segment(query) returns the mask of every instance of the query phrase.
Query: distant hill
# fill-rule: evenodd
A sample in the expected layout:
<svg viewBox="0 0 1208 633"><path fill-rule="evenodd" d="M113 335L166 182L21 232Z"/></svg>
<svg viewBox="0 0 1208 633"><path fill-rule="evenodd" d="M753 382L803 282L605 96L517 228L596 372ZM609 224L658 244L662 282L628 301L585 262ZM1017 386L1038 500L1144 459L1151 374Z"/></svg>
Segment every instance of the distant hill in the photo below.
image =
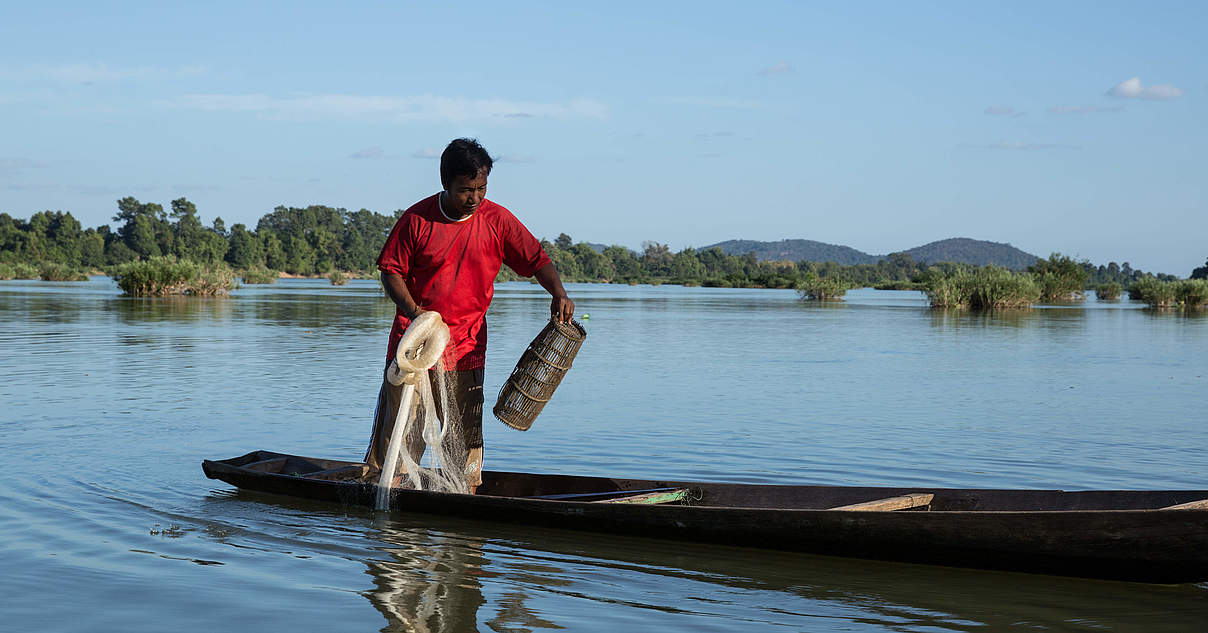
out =
<svg viewBox="0 0 1208 633"><path fill-rule="evenodd" d="M964 238L950 238L910 249L902 252L910 256L913 260L930 263L943 262L957 262L980 266L992 264L1013 269L1023 269L1033 264L1040 258L1007 244Z"/></svg>
<svg viewBox="0 0 1208 633"><path fill-rule="evenodd" d="M849 247L802 239L788 239L774 242L747 240L729 240L702 247L697 250L707 250L717 246L728 255L744 255L753 251L759 260L786 261L816 261L821 262L832 261L842 265L873 264L884 257L871 255Z"/></svg>
<svg viewBox="0 0 1208 633"><path fill-rule="evenodd" d="M887 256L881 255L871 255L850 247L802 239L788 239L777 241L729 240L702 247L698 251L716 247L731 255L743 255L753 251L760 261L813 261L820 262L833 261L841 265L874 264ZM1021 270L1034 263L1038 257L1007 244L966 238L950 238L902 251L916 261L931 263L942 262L957 262L980 266L990 264Z"/></svg>

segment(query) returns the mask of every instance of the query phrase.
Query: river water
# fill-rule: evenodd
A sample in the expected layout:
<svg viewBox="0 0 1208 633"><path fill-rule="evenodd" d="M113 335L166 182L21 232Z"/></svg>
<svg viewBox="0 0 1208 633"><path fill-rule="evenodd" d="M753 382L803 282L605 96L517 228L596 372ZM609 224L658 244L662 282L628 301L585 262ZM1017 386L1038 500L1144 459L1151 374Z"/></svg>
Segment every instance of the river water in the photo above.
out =
<svg viewBox="0 0 1208 633"><path fill-rule="evenodd" d="M325 280L284 280L272 286L248 286L223 299L124 299L107 277L83 283L0 282L0 608L5 631L303 630L308 631L768 631L1200 631L1208 620L1208 585L1157 586L850 560L397 514L243 493L203 476L199 462L260 449L358 461L367 442L392 308L373 281L332 288ZM1128 302L1096 302L993 315L932 312L920 293L854 290L839 304L803 304L792 291L570 284L569 289L590 334L571 371L531 431L521 433L484 418L487 469L711 481L920 486L1156 489L1208 487L1208 318L1150 311ZM489 322L488 403L546 317L549 302L535 284L500 284Z"/></svg>

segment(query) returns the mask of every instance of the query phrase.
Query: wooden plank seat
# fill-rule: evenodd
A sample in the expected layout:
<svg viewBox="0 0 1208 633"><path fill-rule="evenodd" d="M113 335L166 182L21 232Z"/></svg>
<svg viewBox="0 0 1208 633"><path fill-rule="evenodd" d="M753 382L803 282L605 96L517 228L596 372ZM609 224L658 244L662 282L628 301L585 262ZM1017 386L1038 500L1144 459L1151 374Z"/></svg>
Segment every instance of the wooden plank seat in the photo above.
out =
<svg viewBox="0 0 1208 633"><path fill-rule="evenodd" d="M689 489L683 488L666 487L640 490L624 490L588 493L558 494L536 496L529 498L548 500L579 501L598 503L627 504L647 504L649 505L682 502L689 498Z"/></svg>
<svg viewBox="0 0 1208 633"><path fill-rule="evenodd" d="M905 495L886 498L855 504L833 507L829 510L854 511L891 511L912 509L927 506L932 502L934 495L930 493L910 493Z"/></svg>
<svg viewBox="0 0 1208 633"><path fill-rule="evenodd" d="M1208 498L1194 501L1159 508L1162 510L1193 510L1208 509Z"/></svg>

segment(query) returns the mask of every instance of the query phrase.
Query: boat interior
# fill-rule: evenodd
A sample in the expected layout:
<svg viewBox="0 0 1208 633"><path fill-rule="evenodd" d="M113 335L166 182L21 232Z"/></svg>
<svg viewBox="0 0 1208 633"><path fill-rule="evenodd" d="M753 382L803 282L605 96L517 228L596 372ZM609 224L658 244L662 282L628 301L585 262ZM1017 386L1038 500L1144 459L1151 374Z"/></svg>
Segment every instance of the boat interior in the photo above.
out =
<svg viewBox="0 0 1208 633"><path fill-rule="evenodd" d="M737 484L664 481L485 471L478 495L546 501L787 509L859 512L996 511L1192 510L1208 510L1208 490L1142 491L983 490L916 487L907 488ZM377 485L378 474L362 463L301 457L257 450L244 456L216 462L248 471L356 485Z"/></svg>

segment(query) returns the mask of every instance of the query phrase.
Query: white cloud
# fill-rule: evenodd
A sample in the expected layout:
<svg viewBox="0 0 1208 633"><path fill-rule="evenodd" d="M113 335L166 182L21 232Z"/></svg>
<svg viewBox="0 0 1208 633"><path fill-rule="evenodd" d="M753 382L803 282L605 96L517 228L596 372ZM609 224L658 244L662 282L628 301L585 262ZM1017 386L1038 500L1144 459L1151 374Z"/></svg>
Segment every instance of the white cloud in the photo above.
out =
<svg viewBox="0 0 1208 633"><path fill-rule="evenodd" d="M441 156L442 150L431 148L422 148L412 154L412 158L427 159L437 159Z"/></svg>
<svg viewBox="0 0 1208 633"><path fill-rule="evenodd" d="M254 113L265 118L291 120L350 119L397 122L463 121L489 119L498 117L591 118L602 119L609 117L609 107L602 102L586 99L547 103L489 99L474 99L428 95L408 96L387 96L320 94L307 94L278 97L261 94L197 94L181 96L166 103L172 105L206 111Z"/></svg>
<svg viewBox="0 0 1208 633"><path fill-rule="evenodd" d="M1124 111L1124 106L1095 106L1091 105L1075 106L1058 105L1047 108L1048 113L1061 115L1066 114L1084 114L1114 112Z"/></svg>
<svg viewBox="0 0 1208 633"><path fill-rule="evenodd" d="M1064 144L1048 143L1039 143L1008 141L999 141L1001 142L986 144L976 144L964 143L959 146L963 148L978 149L1009 150L1027 151L1044 150L1061 150L1063 149L1074 150L1082 149L1080 146Z"/></svg>
<svg viewBox="0 0 1208 633"><path fill-rule="evenodd" d="M1172 85L1166 84L1146 86L1142 84L1139 77L1133 77L1118 84L1109 90L1106 94L1117 97L1126 98L1134 98L1152 100L1170 100L1183 97L1184 91Z"/></svg>
<svg viewBox="0 0 1208 633"><path fill-rule="evenodd" d="M1017 111L1014 107L1008 106L990 106L984 109L984 114L991 116L998 116L1014 118L1023 116L1027 113L1021 111Z"/></svg>

